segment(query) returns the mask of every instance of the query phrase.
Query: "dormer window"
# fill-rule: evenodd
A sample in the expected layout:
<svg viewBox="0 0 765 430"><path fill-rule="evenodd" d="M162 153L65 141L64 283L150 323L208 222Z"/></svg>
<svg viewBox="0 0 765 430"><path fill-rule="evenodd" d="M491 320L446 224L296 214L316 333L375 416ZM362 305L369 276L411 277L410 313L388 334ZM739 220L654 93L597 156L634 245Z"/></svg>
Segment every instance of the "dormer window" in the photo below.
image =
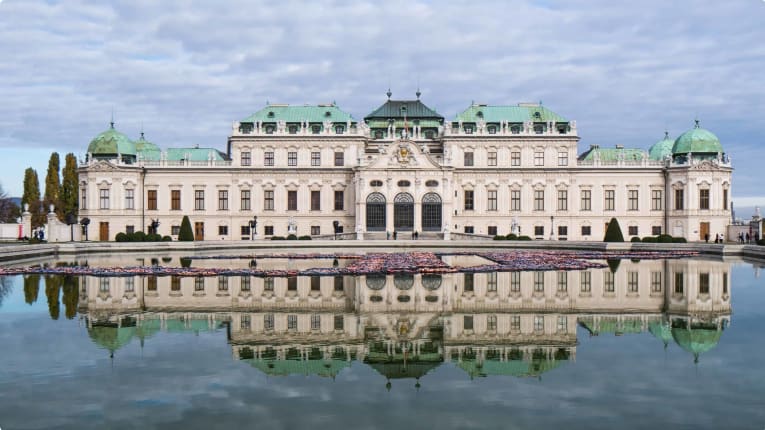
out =
<svg viewBox="0 0 765 430"><path fill-rule="evenodd" d="M402 114L406 114L407 109L406 106L401 106L400 110Z"/></svg>
<svg viewBox="0 0 765 430"><path fill-rule="evenodd" d="M488 133L491 134L496 134L497 130L496 126L492 126L494 125L488 127Z"/></svg>
<svg viewBox="0 0 765 430"><path fill-rule="evenodd" d="M379 130L378 130L374 132L375 139L381 139L385 136L384 135L383 131Z"/></svg>
<svg viewBox="0 0 765 430"><path fill-rule="evenodd" d="M536 125L535 124L534 129L535 134L542 134L544 130L544 127L541 125Z"/></svg>
<svg viewBox="0 0 765 430"><path fill-rule="evenodd" d="M321 130L321 126L319 125L313 125L311 128L313 134L320 134Z"/></svg>
<svg viewBox="0 0 765 430"><path fill-rule="evenodd" d="M476 115L479 118L483 118L483 116L484 116L482 111L478 111Z"/></svg>
<svg viewBox="0 0 765 430"><path fill-rule="evenodd" d="M344 127L342 125L339 125L335 126L335 133L338 134L343 134L344 130Z"/></svg>
<svg viewBox="0 0 765 430"><path fill-rule="evenodd" d="M465 134L472 134L473 132L473 127L471 126L465 126L464 128Z"/></svg>
<svg viewBox="0 0 765 430"><path fill-rule="evenodd" d="M330 111L326 111L324 116L327 117L331 117L331 113Z"/></svg>
<svg viewBox="0 0 765 430"><path fill-rule="evenodd" d="M427 132L426 130L424 134L426 139L433 139L434 137L434 132L429 130Z"/></svg>
<svg viewBox="0 0 765 430"><path fill-rule="evenodd" d="M275 130L275 127L273 125L269 125L265 127L266 134L273 134Z"/></svg>
<svg viewBox="0 0 765 430"><path fill-rule="evenodd" d="M541 113L537 111L535 112L534 113L534 118L536 119L540 119L541 117Z"/></svg>
<svg viewBox="0 0 765 430"><path fill-rule="evenodd" d="M288 127L289 133L290 134L297 134L298 128L296 125L292 125Z"/></svg>
<svg viewBox="0 0 765 430"><path fill-rule="evenodd" d="M559 134L566 134L566 126L559 126L558 129Z"/></svg>
<svg viewBox="0 0 765 430"><path fill-rule="evenodd" d="M511 133L514 134L519 134L520 132L520 127L518 126L512 126L511 129Z"/></svg>
<svg viewBox="0 0 765 430"><path fill-rule="evenodd" d="M275 117L275 113L273 111L269 111L267 115L268 118L273 118Z"/></svg>

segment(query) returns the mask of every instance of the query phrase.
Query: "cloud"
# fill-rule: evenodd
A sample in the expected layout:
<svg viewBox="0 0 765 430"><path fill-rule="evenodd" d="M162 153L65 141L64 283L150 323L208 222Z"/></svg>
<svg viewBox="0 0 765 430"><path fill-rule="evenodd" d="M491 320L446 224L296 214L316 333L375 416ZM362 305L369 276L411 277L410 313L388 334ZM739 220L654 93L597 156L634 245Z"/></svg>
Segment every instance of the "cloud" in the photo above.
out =
<svg viewBox="0 0 765 430"><path fill-rule="evenodd" d="M425 1L355 2L256 2L118 1L113 2L8 0L0 4L0 76L0 145L3 149L36 148L45 161L51 148L83 154L90 139L106 127L113 108L118 128L135 137L143 125L148 137L162 147L197 144L224 148L231 122L249 115L267 102L312 103L334 101L359 119L383 102L389 82L396 98L413 97L419 80L424 102L450 118L474 100L495 104L542 100L547 107L579 122L582 149L593 143L609 146L619 144L647 148L662 137L665 127L674 137L691 127L695 116L720 137L736 166L734 193L759 194L757 181L748 179L765 153L758 145L765 87L761 84L765 4L757 1L684 3L651 1L629 3L579 0L562 3L536 1L434 2ZM0 182L14 194L20 194L24 166L37 161L11 156L0 162Z"/></svg>

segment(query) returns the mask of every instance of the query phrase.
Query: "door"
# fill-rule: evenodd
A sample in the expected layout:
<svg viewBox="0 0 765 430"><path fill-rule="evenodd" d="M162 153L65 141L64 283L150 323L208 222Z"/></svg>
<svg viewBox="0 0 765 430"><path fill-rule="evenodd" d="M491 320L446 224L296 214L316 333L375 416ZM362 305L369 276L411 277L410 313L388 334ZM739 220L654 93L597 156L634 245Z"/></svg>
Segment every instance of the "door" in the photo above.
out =
<svg viewBox="0 0 765 430"><path fill-rule="evenodd" d="M421 221L423 231L440 231L442 223L442 202L440 196L435 193L428 193L423 196L422 202Z"/></svg>
<svg viewBox="0 0 765 430"><path fill-rule="evenodd" d="M412 231L414 223L414 200L410 193L400 193L394 197L394 229L400 231Z"/></svg>
<svg viewBox="0 0 765 430"><path fill-rule="evenodd" d="M708 222L701 222L700 225L699 229L700 235L700 240L703 240L702 241L707 239L710 232L710 223Z"/></svg>
<svg viewBox="0 0 765 430"><path fill-rule="evenodd" d="M195 222L195 238L194 236L195 241L203 241L204 239L204 223L202 222Z"/></svg>
<svg viewBox="0 0 765 430"><path fill-rule="evenodd" d="M109 223L107 222L100 222L99 227L99 240L102 241L108 241L109 239Z"/></svg>

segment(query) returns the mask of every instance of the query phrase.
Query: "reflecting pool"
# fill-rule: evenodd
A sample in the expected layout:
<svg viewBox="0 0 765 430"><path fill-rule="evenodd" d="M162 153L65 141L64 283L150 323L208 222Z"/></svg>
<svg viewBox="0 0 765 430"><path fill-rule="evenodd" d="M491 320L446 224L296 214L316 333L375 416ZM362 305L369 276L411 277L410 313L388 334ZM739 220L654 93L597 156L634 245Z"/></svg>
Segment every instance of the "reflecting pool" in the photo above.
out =
<svg viewBox="0 0 765 430"><path fill-rule="evenodd" d="M578 428L761 428L765 425L765 365L760 357L765 351L765 293L757 266L738 260L700 259L610 261L606 268L564 271L264 277L244 276L122 276L118 277L22 275L0 278L0 429L41 428L197 428L246 427L285 429L345 425L354 428ZM175 254L157 258L128 254L122 256L51 260L47 265L131 266L249 267L254 262L243 258L187 259ZM344 266L347 260L282 258L258 259L257 267L294 270ZM485 262L467 257L448 262L464 266Z"/></svg>

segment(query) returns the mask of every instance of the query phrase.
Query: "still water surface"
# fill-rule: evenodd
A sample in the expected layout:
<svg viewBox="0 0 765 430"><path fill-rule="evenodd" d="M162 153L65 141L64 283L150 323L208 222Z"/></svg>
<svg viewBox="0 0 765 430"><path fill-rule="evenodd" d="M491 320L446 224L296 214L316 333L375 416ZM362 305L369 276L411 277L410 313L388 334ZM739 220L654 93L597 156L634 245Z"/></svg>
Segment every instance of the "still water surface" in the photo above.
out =
<svg viewBox="0 0 765 430"><path fill-rule="evenodd" d="M694 260L621 261L618 267L582 271L282 278L232 277L197 278L17 276L0 280L0 429L51 428L196 428L249 427L282 429L351 426L356 429L411 428L705 428L763 428L765 424L765 291L756 266L738 261ZM332 260L259 260L259 266L305 268L332 265ZM89 265L135 265L136 256L90 258ZM204 267L236 267L248 264L247 260L194 260L192 265ZM173 256L160 264L177 265L179 260Z"/></svg>

